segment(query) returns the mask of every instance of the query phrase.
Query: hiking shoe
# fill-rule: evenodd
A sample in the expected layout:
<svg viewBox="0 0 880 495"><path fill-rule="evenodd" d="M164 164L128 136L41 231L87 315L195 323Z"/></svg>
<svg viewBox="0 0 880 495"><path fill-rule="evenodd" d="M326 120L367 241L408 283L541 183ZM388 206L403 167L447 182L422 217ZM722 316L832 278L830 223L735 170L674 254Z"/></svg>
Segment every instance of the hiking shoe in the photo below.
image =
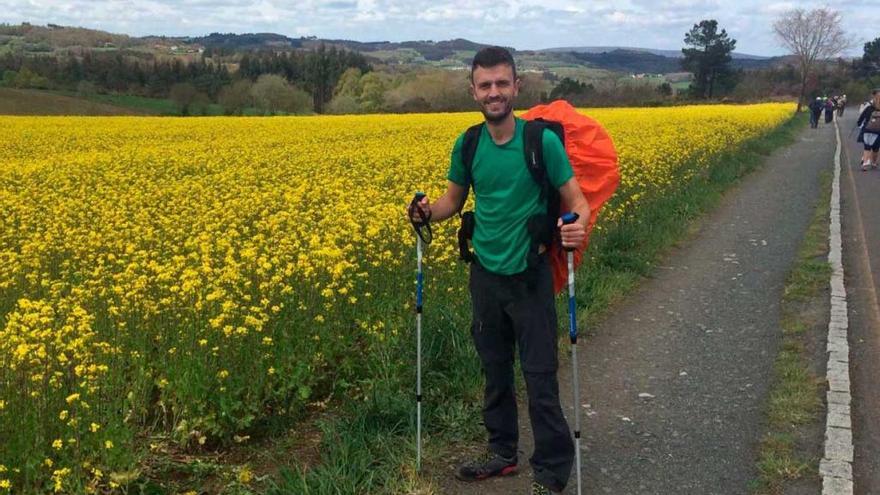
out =
<svg viewBox="0 0 880 495"><path fill-rule="evenodd" d="M534 495L554 495L562 493L560 492L556 492L551 490L542 484L536 481L533 481L531 487L529 494Z"/></svg>
<svg viewBox="0 0 880 495"><path fill-rule="evenodd" d="M861 167L861 171L867 171L869 167L869 162L862 162Z"/></svg>
<svg viewBox="0 0 880 495"><path fill-rule="evenodd" d="M872 169L876 169L878 168L878 164L874 162L871 162L870 164L870 168Z"/></svg>
<svg viewBox="0 0 880 495"><path fill-rule="evenodd" d="M515 473L517 469L517 457L506 458L487 450L480 458L470 461L464 463L459 466L455 474L456 478L462 481L478 481L497 476L504 476Z"/></svg>

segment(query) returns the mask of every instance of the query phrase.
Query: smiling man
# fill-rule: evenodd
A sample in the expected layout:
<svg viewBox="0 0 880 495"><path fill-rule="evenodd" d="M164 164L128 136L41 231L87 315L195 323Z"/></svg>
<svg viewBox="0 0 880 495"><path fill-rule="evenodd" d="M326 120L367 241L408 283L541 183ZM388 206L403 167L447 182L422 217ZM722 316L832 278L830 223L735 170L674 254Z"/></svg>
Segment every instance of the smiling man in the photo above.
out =
<svg viewBox="0 0 880 495"><path fill-rule="evenodd" d="M475 198L475 222L472 232L473 253L469 284L473 308L472 335L485 377L483 417L488 434L488 451L480 458L460 465L455 476L462 481L476 481L517 472L518 425L513 366L517 347L528 394L529 413L536 446L530 461L534 474L532 494L561 493L569 479L574 459L573 441L560 405L557 376L557 322L552 279L546 244L558 238L565 247L582 245L591 211L575 178L561 140L551 131L539 135L547 181L558 190L564 204L570 204L581 220L561 227L559 236L536 233L540 226L558 222L547 217L548 206L541 188L530 172L525 161L525 121L516 117L512 110L521 85L511 53L500 47L487 47L475 54L471 70L471 91L486 120L460 136L453 147L446 192L432 205L426 196L419 206L436 222L452 217L462 207L469 187L473 187Z"/></svg>

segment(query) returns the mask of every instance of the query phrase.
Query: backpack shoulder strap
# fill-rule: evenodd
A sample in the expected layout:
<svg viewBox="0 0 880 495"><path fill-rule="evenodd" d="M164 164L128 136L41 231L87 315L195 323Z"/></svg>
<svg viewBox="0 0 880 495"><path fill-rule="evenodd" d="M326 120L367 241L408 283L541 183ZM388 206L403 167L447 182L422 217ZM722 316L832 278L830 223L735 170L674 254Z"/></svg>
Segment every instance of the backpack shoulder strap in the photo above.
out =
<svg viewBox="0 0 880 495"><path fill-rule="evenodd" d="M484 124L480 123L468 128L464 135L461 152L462 161L464 165L466 177L469 186L472 182L472 167L478 145Z"/></svg>
<svg viewBox="0 0 880 495"><path fill-rule="evenodd" d="M541 187L541 199L544 200L548 198L549 189L551 189L547 175L543 154L543 133L545 129L549 129L557 135L564 145L564 130L561 124L557 122L545 120L541 118L525 122L524 135L524 145L525 161L528 169L533 178Z"/></svg>
<svg viewBox="0 0 880 495"><path fill-rule="evenodd" d="M472 172L473 163L484 124L480 123L470 127L466 131L462 142L461 155L462 162L464 166L466 182L465 187L465 192L462 200L458 207L459 216L467 199L470 187L473 187Z"/></svg>

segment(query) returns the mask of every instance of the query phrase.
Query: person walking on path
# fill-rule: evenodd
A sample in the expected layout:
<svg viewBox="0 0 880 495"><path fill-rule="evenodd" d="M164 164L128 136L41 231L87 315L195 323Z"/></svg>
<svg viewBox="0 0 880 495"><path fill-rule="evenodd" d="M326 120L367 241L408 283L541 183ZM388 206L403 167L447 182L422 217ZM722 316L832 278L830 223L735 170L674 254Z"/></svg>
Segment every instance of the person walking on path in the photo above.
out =
<svg viewBox="0 0 880 495"><path fill-rule="evenodd" d="M834 101L830 98L826 98L824 103L825 115L825 123L828 124L832 122L834 113Z"/></svg>
<svg viewBox="0 0 880 495"><path fill-rule="evenodd" d="M878 151L880 151L880 88L872 90L872 98L871 102L860 114L856 124L860 129L859 135L856 141L864 143L864 149L861 164L861 170L866 172L869 168L876 169L877 167Z"/></svg>
<svg viewBox="0 0 880 495"><path fill-rule="evenodd" d="M469 284L473 314L471 332L485 378L483 418L488 434L488 451L478 459L464 463L456 470L456 477L463 481L475 481L510 474L517 470L518 425L513 366L517 346L528 396L529 412L535 444L534 452L530 460L534 475L532 494L559 493L566 487L573 466L574 450L571 434L560 404L558 378L557 320L551 271L546 248L532 239L530 227L542 216L546 222L547 206L540 193L540 187L527 168L524 153L524 121L514 116L512 109L521 84L513 58L505 48L489 47L479 51L473 59L470 77L470 90L485 119L470 169L462 161L465 133L457 139L452 150L446 192L432 204L426 196L419 205L434 222L448 219L461 210L469 187L473 186L475 197L475 223L472 240L475 256L470 268ZM578 221L559 227L563 247L578 246L585 240L590 208L576 180L562 143L553 132L544 132L542 138L544 161L550 184L558 189L563 203L580 216Z"/></svg>
<svg viewBox="0 0 880 495"><path fill-rule="evenodd" d="M837 105L837 115L838 117L842 117L847 103L847 99L845 93L838 98Z"/></svg>
<svg viewBox="0 0 880 495"><path fill-rule="evenodd" d="M822 110L824 106L820 97L819 96L809 104L810 116L810 122L811 128L817 128Z"/></svg>

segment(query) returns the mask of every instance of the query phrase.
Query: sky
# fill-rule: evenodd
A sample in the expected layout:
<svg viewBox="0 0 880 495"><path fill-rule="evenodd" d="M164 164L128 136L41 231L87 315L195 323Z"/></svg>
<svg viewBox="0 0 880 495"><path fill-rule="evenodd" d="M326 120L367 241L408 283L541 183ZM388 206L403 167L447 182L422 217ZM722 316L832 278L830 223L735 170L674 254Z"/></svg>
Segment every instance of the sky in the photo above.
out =
<svg viewBox="0 0 880 495"><path fill-rule="evenodd" d="M840 0L785 2L766 0L615 0L546 0L540 1L510 0L107 0L0 0L0 22L16 24L25 21L40 25L50 23L84 27L137 36L151 35L198 36L216 32L272 32L294 37L305 36L362 41L444 40L462 38L482 43L503 45L523 50L568 46L626 46L678 50L683 46L684 33L702 19L714 19L737 41L736 52L768 56L785 54L785 50L774 40L771 25L780 13L796 7L808 9L826 6L841 12L843 29L855 42L849 54L859 56L864 43L880 36L875 23L865 20L864 13L874 11L877 4L861 0Z"/></svg>

